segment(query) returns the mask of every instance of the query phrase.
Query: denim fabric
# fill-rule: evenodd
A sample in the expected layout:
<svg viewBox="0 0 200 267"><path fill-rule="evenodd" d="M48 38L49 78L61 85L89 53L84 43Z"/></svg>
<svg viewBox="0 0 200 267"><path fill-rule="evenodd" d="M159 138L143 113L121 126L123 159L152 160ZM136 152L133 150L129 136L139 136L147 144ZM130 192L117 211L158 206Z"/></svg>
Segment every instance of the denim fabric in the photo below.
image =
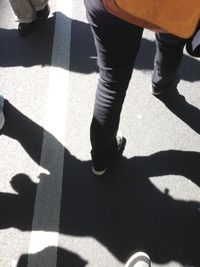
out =
<svg viewBox="0 0 200 267"><path fill-rule="evenodd" d="M172 89L176 87L179 81L179 77L178 73L181 62L183 55L183 49L185 45L187 40L185 39L180 38L170 34L162 33L156 33L156 53L154 63L154 71L152 77L152 82L153 86L160 88L162 90L167 90L172 88Z"/></svg>
<svg viewBox="0 0 200 267"><path fill-rule="evenodd" d="M104 157L114 149L116 149L116 136L119 125L120 116L127 89L132 73L134 67L134 63L139 50L143 29L134 25L128 23L112 15L105 10L101 0L84 0L86 8L86 14L92 30L98 57L98 63L100 74L96 94L93 117L91 125L90 134L92 149L92 155L96 155L100 157ZM177 83L177 78L178 70L183 54L183 50L186 40L174 36L170 34L156 34L156 52L154 70L152 81L153 85L163 88L175 87Z"/></svg>

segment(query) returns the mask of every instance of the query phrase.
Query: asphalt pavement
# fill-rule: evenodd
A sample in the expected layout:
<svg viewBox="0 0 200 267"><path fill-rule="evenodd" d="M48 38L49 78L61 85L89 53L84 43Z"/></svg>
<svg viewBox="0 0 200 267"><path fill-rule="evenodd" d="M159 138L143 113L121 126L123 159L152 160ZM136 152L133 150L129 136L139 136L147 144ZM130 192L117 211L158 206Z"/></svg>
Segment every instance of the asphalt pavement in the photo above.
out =
<svg viewBox="0 0 200 267"><path fill-rule="evenodd" d="M122 267L131 254L140 250L147 252L151 258L153 267L200 267L200 144L199 140L200 128L200 59L190 57L185 51L180 71L181 80L178 86L179 95L171 99L159 99L151 95L150 88L155 49L154 34L148 31L144 32L142 43L126 98L121 117L120 129L127 138L127 144L122 160L102 178L93 177L91 170L89 130L98 75L95 49L92 35L86 19L83 1L77 0L50 0L51 13L47 21L37 25L32 33L25 37L19 36L13 13L8 1L0 0L0 90L6 99L4 111L7 120L0 141L0 266L11 267Z"/></svg>

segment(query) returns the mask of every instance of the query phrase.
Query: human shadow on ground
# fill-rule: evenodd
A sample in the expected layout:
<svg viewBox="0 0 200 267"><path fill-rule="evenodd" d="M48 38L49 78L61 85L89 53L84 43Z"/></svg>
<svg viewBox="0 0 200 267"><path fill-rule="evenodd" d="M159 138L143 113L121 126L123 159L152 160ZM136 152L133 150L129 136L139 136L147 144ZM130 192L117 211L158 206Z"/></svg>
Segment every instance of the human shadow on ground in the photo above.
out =
<svg viewBox="0 0 200 267"><path fill-rule="evenodd" d="M45 263L46 259L49 261L49 257L50 259L55 253L56 250L57 252L57 257L58 255L56 267L57 266L58 267L70 266L68 267L83 267L87 265L87 262L81 258L77 255L62 248L58 247L59 248L55 247L51 246L53 247L48 247L41 251L37 253L33 254L25 254L21 255L16 267L26 267L28 262L28 257L30 261L30 262L34 261L36 257L36 262L40 262L40 264Z"/></svg>
<svg viewBox="0 0 200 267"><path fill-rule="evenodd" d="M16 193L15 194L11 193L4 193L0 192L0 228L8 228L13 227L13 221L16 229L20 229L26 231L31 230L32 220L34 205L35 195L37 186L27 175L23 174L17 174L11 179L10 183L12 187Z"/></svg>
<svg viewBox="0 0 200 267"><path fill-rule="evenodd" d="M200 117L200 110L196 107L187 102L185 97L177 92L162 95L158 96L158 99L162 101L169 110L173 113L181 120L184 122L192 129L197 133L200 134L200 125L199 121Z"/></svg>
<svg viewBox="0 0 200 267"><path fill-rule="evenodd" d="M29 67L37 65L45 66L47 65L51 65L51 59L52 53L54 32L55 16L54 16L49 19L40 25L34 26L34 31L30 34L26 36L20 36L17 29L6 29L0 28L0 67L13 67L20 66Z"/></svg>
<svg viewBox="0 0 200 267"><path fill-rule="evenodd" d="M152 261L161 264L172 261L176 261L186 266L200 267L200 256L199 252L200 242L200 234L199 230L200 220L200 202L174 199L167 187L164 194L148 178L175 175L186 177L193 183L200 187L200 152L170 150L158 152L148 156L134 157L129 159L124 158L101 179L94 177L91 173L91 161L82 161L74 156L65 147L65 154L60 222L60 233L73 236L93 237L104 246L119 260L123 263L135 250L145 250L151 257ZM10 210L7 214L1 213L1 219L4 223L3 228L13 227L25 231L31 229L30 217L29 213L33 213L33 208L36 185L22 174L21 186L18 175L17 184L12 181L12 186L17 189L18 195L0 193L0 203L6 204L6 198L9 205ZM40 154L43 129L20 112L6 101L5 108L6 122L3 134L17 140L31 157L40 165ZM54 148L62 146L51 134L45 131L51 138ZM47 223L42 229L38 228L33 230L57 231ZM48 175L40 177L42 183L48 183ZM28 195L22 192L25 183L28 188L28 192L33 191ZM53 172L47 162L43 167L49 171ZM53 153L49 153L49 161L55 158ZM15 215L10 220L10 215L15 209ZM21 212L20 219L17 212ZM18 206L23 204L23 208Z"/></svg>
<svg viewBox="0 0 200 267"><path fill-rule="evenodd" d="M71 39L71 48L70 71L80 73L87 74L99 71L96 62L96 52L93 39L89 25L84 22L76 20L71 20L60 12L57 12L46 21L34 29L34 31L29 35L23 38L18 34L17 30L9 30L0 28L0 67L10 67L19 66L30 67L36 65L47 66L51 65L51 58L53 45L55 18L58 17L62 25L72 24ZM143 38L140 50L135 65L135 69L146 71L147 70L153 70L153 63L155 52L155 46L154 42ZM199 81L200 77L200 62L194 58L184 54L181 70L180 69L182 79L188 81ZM61 62L55 62L55 66L66 69L66 65ZM63 36L63 40L67 33L65 28L60 29L60 36ZM62 37L61 38L60 42L62 42Z"/></svg>

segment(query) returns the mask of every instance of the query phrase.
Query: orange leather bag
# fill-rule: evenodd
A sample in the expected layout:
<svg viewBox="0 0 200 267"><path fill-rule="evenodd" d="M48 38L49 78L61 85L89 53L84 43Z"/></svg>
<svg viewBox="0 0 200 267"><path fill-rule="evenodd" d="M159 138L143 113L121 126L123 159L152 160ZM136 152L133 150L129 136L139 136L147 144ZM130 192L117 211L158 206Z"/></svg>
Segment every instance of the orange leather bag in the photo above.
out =
<svg viewBox="0 0 200 267"><path fill-rule="evenodd" d="M200 19L200 0L102 0L107 11L118 17L138 26L159 32L164 32L171 33L179 37L185 38L189 38L194 33Z"/></svg>

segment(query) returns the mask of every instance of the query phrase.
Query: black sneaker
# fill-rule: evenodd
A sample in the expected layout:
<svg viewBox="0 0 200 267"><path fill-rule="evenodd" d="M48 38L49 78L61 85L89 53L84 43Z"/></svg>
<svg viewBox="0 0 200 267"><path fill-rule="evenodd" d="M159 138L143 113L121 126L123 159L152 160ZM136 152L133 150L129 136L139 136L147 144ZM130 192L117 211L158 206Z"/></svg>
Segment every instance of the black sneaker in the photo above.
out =
<svg viewBox="0 0 200 267"><path fill-rule="evenodd" d="M103 175L116 159L121 157L123 152L125 148L126 143L126 139L122 136L119 133L116 138L118 146L118 148L114 154L110 156L110 157L105 163L105 159L102 160L98 159L98 160L93 157L92 162L92 171L94 175L101 176Z"/></svg>
<svg viewBox="0 0 200 267"><path fill-rule="evenodd" d="M33 21L29 23L19 23L18 27L18 31L20 35L26 35L30 33L34 27L37 21L41 21L47 19L49 15L50 11L49 5L47 4L44 8L44 9L37 11L37 16L36 20Z"/></svg>
<svg viewBox="0 0 200 267"><path fill-rule="evenodd" d="M31 32L35 24L35 21L33 21L29 23L19 23L18 27L18 31L20 35L26 35Z"/></svg>
<svg viewBox="0 0 200 267"><path fill-rule="evenodd" d="M158 98L161 99L169 98L173 98L178 95L179 95L177 88L178 87L170 87L166 89L164 89L157 87L151 86L151 89L150 90L152 94L153 95Z"/></svg>
<svg viewBox="0 0 200 267"><path fill-rule="evenodd" d="M162 93L162 89L152 86L151 86L150 90L153 95L156 96L160 95Z"/></svg>
<svg viewBox="0 0 200 267"><path fill-rule="evenodd" d="M37 11L37 19L41 21L42 20L44 20L48 18L50 11L49 5L47 4L44 8L44 9Z"/></svg>

